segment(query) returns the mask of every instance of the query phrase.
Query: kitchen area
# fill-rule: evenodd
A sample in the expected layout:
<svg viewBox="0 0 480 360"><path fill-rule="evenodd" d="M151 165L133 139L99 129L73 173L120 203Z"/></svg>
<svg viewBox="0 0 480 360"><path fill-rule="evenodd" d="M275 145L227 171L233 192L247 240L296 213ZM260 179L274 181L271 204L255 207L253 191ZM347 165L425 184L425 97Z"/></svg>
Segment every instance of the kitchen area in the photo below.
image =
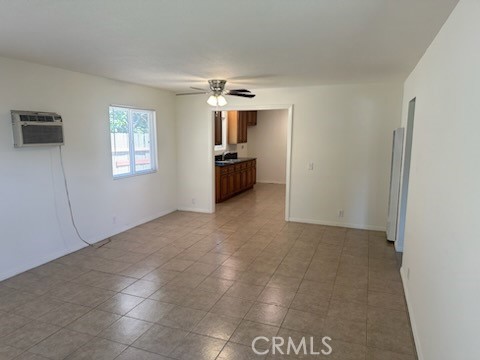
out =
<svg viewBox="0 0 480 360"><path fill-rule="evenodd" d="M248 127L257 125L257 111L214 111L215 137L215 197L216 203L222 202L240 193L253 188L256 183L256 158L247 156L246 145L248 141Z"/></svg>
<svg viewBox="0 0 480 360"><path fill-rule="evenodd" d="M220 203L247 191L252 190L257 182L275 184L285 184L286 176L286 145L287 123L287 111L277 110L263 110L259 111L251 110L235 110L231 111L213 111L214 123L215 187L215 202Z"/></svg>

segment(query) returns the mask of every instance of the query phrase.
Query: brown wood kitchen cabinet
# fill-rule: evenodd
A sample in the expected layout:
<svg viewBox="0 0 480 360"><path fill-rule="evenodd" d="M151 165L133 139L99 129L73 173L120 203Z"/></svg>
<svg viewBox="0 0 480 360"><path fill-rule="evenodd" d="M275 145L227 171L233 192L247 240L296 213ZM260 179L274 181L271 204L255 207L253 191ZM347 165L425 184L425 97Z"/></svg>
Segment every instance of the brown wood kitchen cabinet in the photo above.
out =
<svg viewBox="0 0 480 360"><path fill-rule="evenodd" d="M257 126L257 111L228 111L228 143L230 144L247 143L247 130L248 126Z"/></svg>
<svg viewBox="0 0 480 360"><path fill-rule="evenodd" d="M247 143L247 118L240 114L243 112L237 111L228 111L228 143L232 144Z"/></svg>
<svg viewBox="0 0 480 360"><path fill-rule="evenodd" d="M257 111L243 111L240 113L244 113L243 117L244 116L246 116L247 126L256 126L257 124Z"/></svg>
<svg viewBox="0 0 480 360"><path fill-rule="evenodd" d="M256 160L252 159L237 163L221 166L215 166L215 173L216 195L216 203L224 201L243 191L253 188L253 187L256 182Z"/></svg>
<svg viewBox="0 0 480 360"><path fill-rule="evenodd" d="M257 111L228 111L228 143L232 144L247 143L247 130L248 126L257 126Z"/></svg>

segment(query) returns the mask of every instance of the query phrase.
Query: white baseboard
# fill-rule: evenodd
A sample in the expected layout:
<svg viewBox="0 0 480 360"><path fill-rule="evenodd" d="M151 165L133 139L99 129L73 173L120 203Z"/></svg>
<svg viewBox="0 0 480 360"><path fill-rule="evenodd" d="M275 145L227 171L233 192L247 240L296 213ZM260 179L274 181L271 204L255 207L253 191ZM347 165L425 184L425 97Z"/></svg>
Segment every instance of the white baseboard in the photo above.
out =
<svg viewBox="0 0 480 360"><path fill-rule="evenodd" d="M167 215L173 212L177 211L177 209L175 208L171 208L167 210L163 210L151 216L146 217L139 220L133 223L128 224L120 228L120 231L116 232L115 234L111 234L98 240L99 241L106 238L110 237L128 230L132 228L146 223L156 219L163 216Z"/></svg>
<svg viewBox="0 0 480 360"><path fill-rule="evenodd" d="M257 183L268 184L273 184L286 185L286 184L283 180L283 182L276 181L260 180L257 179L256 181Z"/></svg>
<svg viewBox="0 0 480 360"><path fill-rule="evenodd" d="M409 291L407 284L407 278L403 266L402 266L400 270L401 277L405 295L411 325L415 344L417 352L418 360L424 360L424 358L418 333L414 312L411 304Z"/></svg>
<svg viewBox="0 0 480 360"><path fill-rule="evenodd" d="M304 223L329 226L343 227L357 229L365 230L382 231L386 231L386 227L382 226L378 226L361 224L356 224L337 222L318 220L309 219L301 218L289 217L288 221Z"/></svg>
<svg viewBox="0 0 480 360"><path fill-rule="evenodd" d="M59 258L71 252L79 250L87 245L83 244L83 246L81 245L75 250L67 251L69 250L63 249L56 252L43 256L38 254L33 257L26 259L22 260L23 264L14 268L8 270L0 273L0 281L2 281L19 274L26 271L42 265Z"/></svg>
<svg viewBox="0 0 480 360"><path fill-rule="evenodd" d="M177 209L179 210L178 211L194 212L203 213L209 213L209 214L213 213L212 211L208 209L196 208L181 207Z"/></svg>
<svg viewBox="0 0 480 360"><path fill-rule="evenodd" d="M22 259L22 264L16 267L0 273L0 281L4 280L52 261L88 246L79 240L72 244L68 244L66 248L59 249L59 250L49 254L41 255L38 254L27 259ZM148 222L176 211L176 209L170 209L168 210L161 211L151 216L139 220L133 223L116 228L113 233L97 234L94 238L85 239L89 242L93 244L128 230L137 226Z"/></svg>

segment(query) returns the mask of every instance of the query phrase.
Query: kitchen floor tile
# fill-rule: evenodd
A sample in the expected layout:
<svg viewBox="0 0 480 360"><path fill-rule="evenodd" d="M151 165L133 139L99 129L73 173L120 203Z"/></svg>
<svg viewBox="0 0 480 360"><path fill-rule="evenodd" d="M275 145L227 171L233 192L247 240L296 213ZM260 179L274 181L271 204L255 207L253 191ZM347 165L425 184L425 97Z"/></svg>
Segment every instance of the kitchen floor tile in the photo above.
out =
<svg viewBox="0 0 480 360"><path fill-rule="evenodd" d="M131 347L129 347L116 358L116 360L170 360L163 356L149 352L138 349Z"/></svg>
<svg viewBox="0 0 480 360"><path fill-rule="evenodd" d="M176 359L183 360L196 360L200 359L205 360L214 360L222 350L226 342L222 340L191 333L183 339L183 340L173 351L170 356Z"/></svg>
<svg viewBox="0 0 480 360"><path fill-rule="evenodd" d="M121 316L119 315L97 310L93 310L80 318L69 325L68 324L68 328L75 331L95 336L96 335L119 319Z"/></svg>
<svg viewBox="0 0 480 360"><path fill-rule="evenodd" d="M147 351L162 355L169 355L176 347L184 342L188 332L180 329L174 329L158 325L153 325L150 329L134 342L133 346Z"/></svg>
<svg viewBox="0 0 480 360"><path fill-rule="evenodd" d="M60 328L54 325L47 324L39 321L34 320L34 321L28 323L15 331L10 333L2 338L1 342L5 344L19 349L26 350L34 345L58 331Z"/></svg>
<svg viewBox="0 0 480 360"><path fill-rule="evenodd" d="M140 320L127 317L123 317L118 320L107 328L102 331L98 336L110 340L125 344L130 345L142 335L154 324Z"/></svg>
<svg viewBox="0 0 480 360"><path fill-rule="evenodd" d="M231 336L241 321L241 319L212 313L208 313L195 327L192 332L224 340L228 340Z"/></svg>
<svg viewBox="0 0 480 360"><path fill-rule="evenodd" d="M40 317L39 320L48 323L63 327L64 327L86 314L88 312L92 310L91 308L85 306L74 304L68 303L64 303L64 304Z"/></svg>
<svg viewBox="0 0 480 360"><path fill-rule="evenodd" d="M260 336L263 336L270 339L276 335L280 327L249 321L247 320L243 320L234 333L230 339L230 341L236 343L251 346L254 339ZM266 343L258 343L258 346L261 347L267 346Z"/></svg>
<svg viewBox="0 0 480 360"><path fill-rule="evenodd" d="M236 298L225 296L223 296L216 304L212 309L211 312L216 313L222 315L240 318L243 318L248 312L253 304L252 301Z"/></svg>
<svg viewBox="0 0 480 360"><path fill-rule="evenodd" d="M287 313L288 309L277 305L268 304L260 303L255 303L251 308L245 317L245 319L265 324L276 326L280 326Z"/></svg>
<svg viewBox="0 0 480 360"><path fill-rule="evenodd" d="M147 299L132 310L126 314L126 316L150 322L157 322L172 309L176 306L175 305L158 301Z"/></svg>
<svg viewBox="0 0 480 360"><path fill-rule="evenodd" d="M192 330L195 325L199 323L207 313L204 311L180 306L176 306L156 322L160 324L168 327L179 328L188 331Z"/></svg>
<svg viewBox="0 0 480 360"><path fill-rule="evenodd" d="M66 358L66 360L113 360L124 351L128 346L121 344L104 339L98 339L98 338L86 344L79 349L75 352Z"/></svg>
<svg viewBox="0 0 480 360"><path fill-rule="evenodd" d="M120 315L124 315L130 311L146 299L134 296L120 293L118 293L110 299L98 306L96 309Z"/></svg>
<svg viewBox="0 0 480 360"><path fill-rule="evenodd" d="M30 352L50 358L59 360L64 358L75 351L93 338L91 336L86 334L68 330L67 329L63 329L44 340L29 350Z"/></svg>

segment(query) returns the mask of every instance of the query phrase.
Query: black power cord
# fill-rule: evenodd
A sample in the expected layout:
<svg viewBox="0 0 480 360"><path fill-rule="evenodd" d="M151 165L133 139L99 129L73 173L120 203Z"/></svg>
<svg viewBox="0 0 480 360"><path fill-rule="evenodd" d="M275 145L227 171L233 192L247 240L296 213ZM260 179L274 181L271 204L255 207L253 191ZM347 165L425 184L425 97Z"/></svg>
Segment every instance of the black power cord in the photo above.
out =
<svg viewBox="0 0 480 360"><path fill-rule="evenodd" d="M85 240L81 235L77 227L74 216L71 202L68 183L65 171L64 163L63 158L62 147L60 144L59 146L60 162L63 176L65 191L67 198L70 216L72 224L77 235L80 240L89 246L98 249L111 242L111 237L107 238L108 241L104 243L101 245L97 246Z"/></svg>

